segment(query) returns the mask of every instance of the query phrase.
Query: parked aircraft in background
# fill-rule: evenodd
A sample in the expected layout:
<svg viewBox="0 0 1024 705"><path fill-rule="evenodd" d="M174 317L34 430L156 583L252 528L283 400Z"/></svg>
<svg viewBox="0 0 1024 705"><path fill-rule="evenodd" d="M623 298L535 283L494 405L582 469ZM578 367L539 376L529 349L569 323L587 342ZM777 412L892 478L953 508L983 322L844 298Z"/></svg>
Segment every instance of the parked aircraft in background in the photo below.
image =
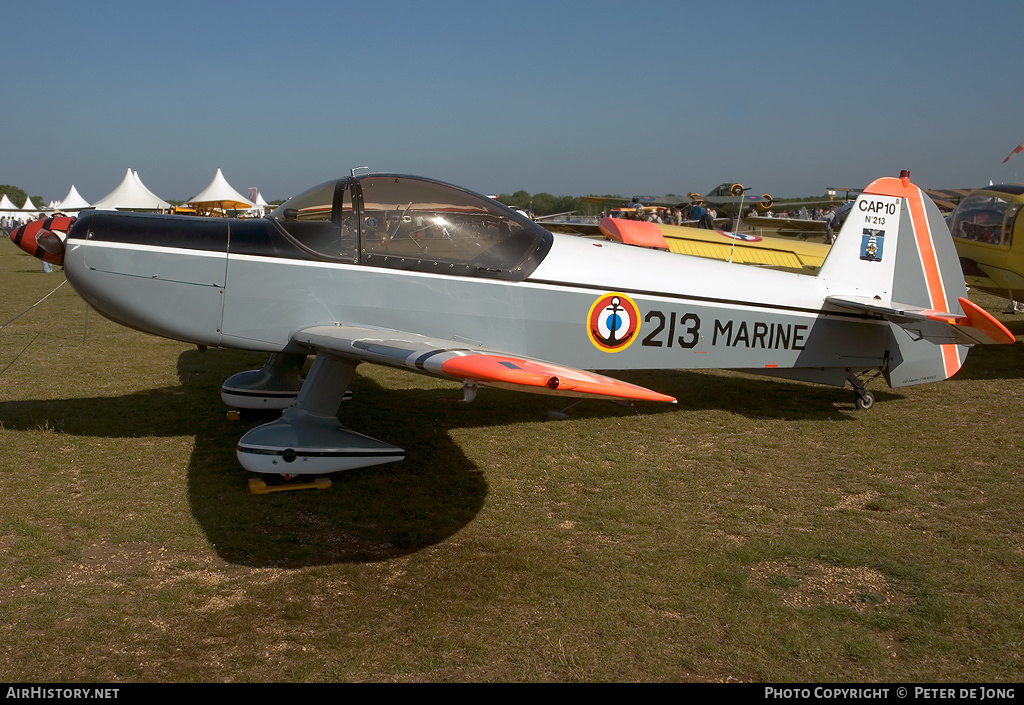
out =
<svg viewBox="0 0 1024 705"><path fill-rule="evenodd" d="M580 199L584 202L605 207L625 206L630 208L634 202L646 207L661 207L674 208L694 204L715 206L735 211L739 205L763 208L764 211L772 207L773 201L770 195L754 196L745 196L746 189L740 184L727 182L720 185L703 196L697 193L691 193L684 195L667 195L661 196L643 195L628 199L613 197L585 196Z"/></svg>
<svg viewBox="0 0 1024 705"><path fill-rule="evenodd" d="M961 200L969 194L974 189L924 189L925 193L929 196L940 210L940 211L947 212L954 210ZM860 189L841 187L829 187L828 192L833 194L837 194L841 193L845 194L845 200L849 200L856 195L862 192Z"/></svg>
<svg viewBox="0 0 1024 705"><path fill-rule="evenodd" d="M724 182L704 195L694 192L683 195L673 195L655 196L647 195L637 196L632 199L624 199L620 197L609 197L587 196L581 198L583 202L602 206L613 205L624 205L626 200L635 200L644 206L681 207L690 204L712 205L724 211L734 212L737 206L754 207L762 211L775 207L786 207L811 206L832 203L831 199L776 202L771 195L766 193L761 195L745 195L750 189L734 182Z"/></svg>
<svg viewBox="0 0 1024 705"><path fill-rule="evenodd" d="M589 236L601 236L599 225L600 218L596 216L587 216L579 215L575 212L570 212L536 217L535 221L545 228L553 232L561 232Z"/></svg>
<svg viewBox="0 0 1024 705"><path fill-rule="evenodd" d="M750 234L612 218L605 218L600 221L600 229L605 236L614 241L632 245L670 251L674 253L760 266L813 275L822 265L830 249L828 245L789 238L764 237Z"/></svg>
<svg viewBox="0 0 1024 705"><path fill-rule="evenodd" d="M1014 302L1024 299L1024 217L1018 217L1024 202L1024 184L1004 184L985 187L974 191L964 198L950 217L950 228L968 286L1011 300L1009 313L1015 309Z"/></svg>
<svg viewBox="0 0 1024 705"><path fill-rule="evenodd" d="M759 196L745 194L749 189L742 186L742 184L725 182L721 184L704 196L694 193L688 194L693 203L704 203L719 206L747 206L756 207L762 210L767 210L773 207L774 201L772 197L766 193Z"/></svg>
<svg viewBox="0 0 1024 705"><path fill-rule="evenodd" d="M621 206L612 212L612 217L618 217L615 211L627 213L624 217L632 217L632 211L639 207L661 211L671 208L683 208L687 206L706 206L714 208L720 217L714 220L714 228L741 232L741 220L745 231L767 230L769 235L787 236L794 235L805 237L826 236L825 222L802 216L772 219L771 208L800 208L806 213L806 207L834 203L831 199L777 202L767 193L760 196L744 195L748 189L737 183L724 182L704 196L697 193L691 193L684 196L673 195L661 196L638 196L626 206ZM585 202L602 206L623 201L619 198L597 197L590 196L581 198ZM682 225L692 225L691 221L684 221ZM745 214L747 205L750 211ZM666 223L671 221L663 218Z"/></svg>
<svg viewBox="0 0 1024 705"><path fill-rule="evenodd" d="M973 189L927 189L925 193L934 201L941 211L946 212L952 211Z"/></svg>
<svg viewBox="0 0 1024 705"><path fill-rule="evenodd" d="M855 389L857 407L869 408L875 400L865 383L881 374L892 387L945 380L959 369L971 343L1013 343L1014 338L998 321L968 300L953 244L937 209L908 178L879 178L864 190L817 276L748 267L552 233L489 198L433 180L394 174L370 174L327 181L284 203L267 218L245 220L93 211L66 224L66 241L44 226L11 234L23 249L62 263L73 287L92 307L116 322L161 336L197 344L265 351L272 354L264 368L233 375L221 388L225 402L246 408L286 408L281 418L248 431L239 442L236 456L249 471L289 476L326 473L403 459L405 450L345 429L336 416L356 365L371 361L459 382L469 402L483 385L571 397L670 402L672 397L583 369L731 368ZM304 380L300 373L309 354L316 357Z"/></svg>
<svg viewBox="0 0 1024 705"><path fill-rule="evenodd" d="M804 205L793 215L781 217L768 214L753 214L743 217L743 223L746 230L754 234L765 235L770 237L793 238L803 240L820 238L823 242L827 242L827 222L820 216L815 218L810 215ZM853 201L834 206L835 218L833 225L833 231L838 231L853 205Z"/></svg>

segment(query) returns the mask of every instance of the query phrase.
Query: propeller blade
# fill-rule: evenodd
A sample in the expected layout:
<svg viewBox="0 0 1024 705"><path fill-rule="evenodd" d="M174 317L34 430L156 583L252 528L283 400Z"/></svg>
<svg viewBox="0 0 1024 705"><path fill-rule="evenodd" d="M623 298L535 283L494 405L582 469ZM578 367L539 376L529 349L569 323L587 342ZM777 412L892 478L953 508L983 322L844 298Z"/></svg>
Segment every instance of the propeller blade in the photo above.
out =
<svg viewBox="0 0 1024 705"><path fill-rule="evenodd" d="M64 241L58 234L46 229L41 229L36 237L36 241L39 248L52 257L56 257L59 261L51 262L62 266L64 254ZM47 261L51 261L44 255L43 259Z"/></svg>

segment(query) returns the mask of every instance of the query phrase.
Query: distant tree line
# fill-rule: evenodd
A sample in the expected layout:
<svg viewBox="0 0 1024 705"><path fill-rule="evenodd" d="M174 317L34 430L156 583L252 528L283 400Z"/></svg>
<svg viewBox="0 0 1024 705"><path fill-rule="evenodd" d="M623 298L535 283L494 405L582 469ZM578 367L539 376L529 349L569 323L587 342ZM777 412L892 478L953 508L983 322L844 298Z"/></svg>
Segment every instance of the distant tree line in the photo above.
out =
<svg viewBox="0 0 1024 705"><path fill-rule="evenodd" d="M23 206L28 195L24 190L16 186L4 184L0 186L0 195L6 194L11 202L19 208ZM44 200L39 196L33 196L32 200L35 207L40 208L44 206Z"/></svg>
<svg viewBox="0 0 1024 705"><path fill-rule="evenodd" d="M531 194L524 190L520 190L512 194L500 194L496 200L508 206L532 211L536 216L541 216L559 213L574 212L585 214L595 213L601 210L599 205L583 203L581 197L567 196L556 196L544 192ZM615 195L609 195L603 197L616 199L621 197ZM623 203L627 202L630 198L622 198Z"/></svg>

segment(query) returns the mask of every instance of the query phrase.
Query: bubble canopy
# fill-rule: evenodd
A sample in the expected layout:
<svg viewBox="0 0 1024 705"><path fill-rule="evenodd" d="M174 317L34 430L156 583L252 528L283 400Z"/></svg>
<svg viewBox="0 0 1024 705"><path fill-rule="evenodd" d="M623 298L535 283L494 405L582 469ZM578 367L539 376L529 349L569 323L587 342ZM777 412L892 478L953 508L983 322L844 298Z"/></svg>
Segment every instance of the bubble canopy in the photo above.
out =
<svg viewBox="0 0 1024 705"><path fill-rule="evenodd" d="M420 177L391 174L373 174L324 182L289 200L267 216L281 234L318 259L428 272L516 280L525 279L539 264L550 249L553 236L530 219L485 196L445 183Z"/></svg>

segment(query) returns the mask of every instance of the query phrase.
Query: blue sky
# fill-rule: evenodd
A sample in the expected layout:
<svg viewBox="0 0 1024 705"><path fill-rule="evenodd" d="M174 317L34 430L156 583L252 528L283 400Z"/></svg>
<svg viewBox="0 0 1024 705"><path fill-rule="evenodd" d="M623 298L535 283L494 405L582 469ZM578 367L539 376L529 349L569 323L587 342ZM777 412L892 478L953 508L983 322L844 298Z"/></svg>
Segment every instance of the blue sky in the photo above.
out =
<svg viewBox="0 0 1024 705"><path fill-rule="evenodd" d="M152 191L167 199L188 199L207 185L218 166L239 191L257 185L267 199L287 197L356 166L435 177L481 192L546 191L557 195L702 193L727 180L779 197L820 194L828 186L863 187L869 180L908 169L921 187L965 187L1024 179L1024 154L1002 166L1002 158L1024 138L1023 2L702 2L405 2L262 2L66 2L39 0L3 8L6 99L0 179L48 200L63 198L72 184L90 201L104 197L132 167Z"/></svg>

